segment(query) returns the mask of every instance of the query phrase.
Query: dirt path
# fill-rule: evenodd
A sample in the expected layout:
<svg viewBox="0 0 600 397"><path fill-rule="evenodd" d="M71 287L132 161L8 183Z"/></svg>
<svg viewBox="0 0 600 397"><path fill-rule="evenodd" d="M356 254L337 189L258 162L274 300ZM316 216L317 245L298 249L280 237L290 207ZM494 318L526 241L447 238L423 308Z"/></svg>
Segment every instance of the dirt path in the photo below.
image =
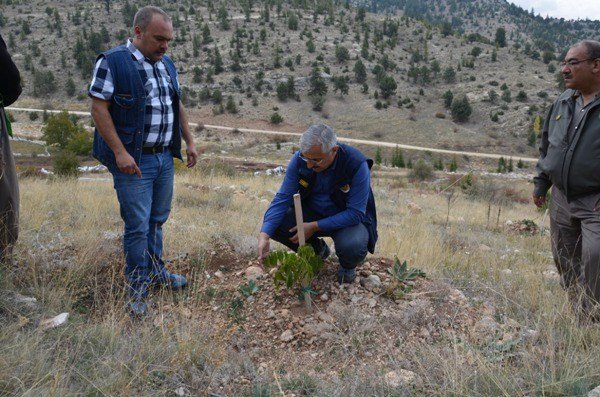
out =
<svg viewBox="0 0 600 397"><path fill-rule="evenodd" d="M433 153L437 153L457 155L473 157L498 159L501 157L519 159L524 162L535 163L539 160L537 158L523 157L517 155L507 154L498 154L451 150L417 146L391 142L384 142L347 138L338 136L338 139L343 142L366 145L393 148L397 147L401 149L420 151L428 151ZM280 131L240 128L206 124L202 124L204 128L213 130L230 131L236 130L240 132L263 134L267 135L292 136L298 137L302 133ZM37 112L45 112L44 109L13 107L6 108L12 111ZM83 116L90 116L90 112L76 111L68 111L68 113ZM47 113L59 113L63 110L45 110ZM196 127L200 124L191 122L189 126Z"/></svg>

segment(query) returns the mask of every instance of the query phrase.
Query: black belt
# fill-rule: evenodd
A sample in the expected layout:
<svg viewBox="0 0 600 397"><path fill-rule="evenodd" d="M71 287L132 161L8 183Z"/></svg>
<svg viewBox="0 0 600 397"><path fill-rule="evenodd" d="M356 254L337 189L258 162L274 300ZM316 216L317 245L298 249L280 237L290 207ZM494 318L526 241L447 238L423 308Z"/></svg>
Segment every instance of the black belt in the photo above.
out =
<svg viewBox="0 0 600 397"><path fill-rule="evenodd" d="M145 154L158 154L163 153L166 149L166 147L164 146L156 146L152 147L143 147L142 149L142 153Z"/></svg>

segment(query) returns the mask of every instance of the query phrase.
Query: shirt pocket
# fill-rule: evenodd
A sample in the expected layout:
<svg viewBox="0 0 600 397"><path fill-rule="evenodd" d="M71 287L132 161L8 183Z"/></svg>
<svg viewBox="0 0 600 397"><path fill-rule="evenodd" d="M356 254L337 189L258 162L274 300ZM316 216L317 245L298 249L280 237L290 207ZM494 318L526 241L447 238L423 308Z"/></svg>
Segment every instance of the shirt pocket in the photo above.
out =
<svg viewBox="0 0 600 397"><path fill-rule="evenodd" d="M132 109L135 102L134 98L129 94L115 94L113 97L113 102L119 107L126 110Z"/></svg>

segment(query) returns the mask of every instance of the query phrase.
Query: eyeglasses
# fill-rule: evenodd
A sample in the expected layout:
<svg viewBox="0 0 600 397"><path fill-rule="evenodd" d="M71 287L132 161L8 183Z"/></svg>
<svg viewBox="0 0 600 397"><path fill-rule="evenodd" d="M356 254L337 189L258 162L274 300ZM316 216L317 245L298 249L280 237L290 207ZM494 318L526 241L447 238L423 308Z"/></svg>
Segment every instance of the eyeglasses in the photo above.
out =
<svg viewBox="0 0 600 397"><path fill-rule="evenodd" d="M597 58L593 59L590 59L576 60L562 61L561 64L562 67L568 66L571 67L583 62L589 61L593 61L597 59Z"/></svg>
<svg viewBox="0 0 600 397"><path fill-rule="evenodd" d="M307 163L310 162L316 165L320 165L325 159L326 158L319 159L317 160L305 157L304 155L300 154L299 156L303 161ZM329 154L329 153L330 152L326 153Z"/></svg>

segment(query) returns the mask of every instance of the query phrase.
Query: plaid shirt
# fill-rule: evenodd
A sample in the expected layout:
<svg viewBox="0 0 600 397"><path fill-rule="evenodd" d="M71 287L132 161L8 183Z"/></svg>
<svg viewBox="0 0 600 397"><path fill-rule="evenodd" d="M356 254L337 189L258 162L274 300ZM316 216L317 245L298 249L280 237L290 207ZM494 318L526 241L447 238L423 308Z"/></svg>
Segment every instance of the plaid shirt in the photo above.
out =
<svg viewBox="0 0 600 397"><path fill-rule="evenodd" d="M164 64L161 60L153 63L149 60L128 39L127 47L131 52L136 64L146 91L146 112L144 134L144 147L169 146L173 133L174 116L172 98L174 94L173 84ZM89 89L89 95L105 101L112 101L114 90L113 79L106 59L102 56L96 64L91 85Z"/></svg>

